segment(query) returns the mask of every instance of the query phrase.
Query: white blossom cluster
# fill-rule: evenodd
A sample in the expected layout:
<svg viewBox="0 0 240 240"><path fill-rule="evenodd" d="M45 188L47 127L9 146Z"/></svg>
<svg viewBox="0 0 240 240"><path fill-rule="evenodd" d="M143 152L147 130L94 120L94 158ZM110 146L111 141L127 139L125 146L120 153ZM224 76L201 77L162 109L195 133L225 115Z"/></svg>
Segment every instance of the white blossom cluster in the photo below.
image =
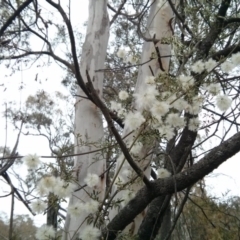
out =
<svg viewBox="0 0 240 240"><path fill-rule="evenodd" d="M99 239L100 235L101 237L101 232L98 228L88 225L89 226L85 226L84 229L82 229L79 235L80 239L85 240L95 240Z"/></svg>
<svg viewBox="0 0 240 240"><path fill-rule="evenodd" d="M84 180L84 181L87 185L88 187L92 188L96 186L99 182L99 176L95 174L91 173L88 173L85 179Z"/></svg>
<svg viewBox="0 0 240 240"><path fill-rule="evenodd" d="M208 59L208 60L204 62L201 60L196 61L191 67L191 70L196 73L201 73L205 70L208 72L212 71L218 64L214 59ZM222 70L222 71L227 73L231 71L240 64L240 53L235 53L237 54L232 54L231 59L227 61L225 60L220 66Z"/></svg>
<svg viewBox="0 0 240 240"><path fill-rule="evenodd" d="M136 64L137 60L136 57L130 54L129 53L126 49L128 48L122 46L118 51L117 54L118 57L120 58L126 63Z"/></svg>
<svg viewBox="0 0 240 240"><path fill-rule="evenodd" d="M35 236L37 238L35 239L42 240L47 240L51 239L55 237L56 233L53 227L51 226L45 225L43 225L39 228L38 229Z"/></svg>
<svg viewBox="0 0 240 240"><path fill-rule="evenodd" d="M23 156L23 161L27 166L30 169L37 169L39 166L41 162L39 157L35 154L30 154L28 155L24 157Z"/></svg>
<svg viewBox="0 0 240 240"><path fill-rule="evenodd" d="M77 202L68 206L68 210L67 208L69 214L74 217L79 217L83 212L91 214L97 212L99 205L99 203L98 202L94 200L91 200L85 203L81 202Z"/></svg>
<svg viewBox="0 0 240 240"><path fill-rule="evenodd" d="M70 195L74 190L76 186L73 183L64 181L64 180L59 177L49 176L45 176L47 177L43 177L39 182L37 186L37 190L40 196L45 196L50 193L54 193L56 195L60 198L65 198L70 196Z"/></svg>
<svg viewBox="0 0 240 240"><path fill-rule="evenodd" d="M31 203L31 207L33 211L34 212L38 214L43 213L44 211L47 207L47 203L39 199Z"/></svg>

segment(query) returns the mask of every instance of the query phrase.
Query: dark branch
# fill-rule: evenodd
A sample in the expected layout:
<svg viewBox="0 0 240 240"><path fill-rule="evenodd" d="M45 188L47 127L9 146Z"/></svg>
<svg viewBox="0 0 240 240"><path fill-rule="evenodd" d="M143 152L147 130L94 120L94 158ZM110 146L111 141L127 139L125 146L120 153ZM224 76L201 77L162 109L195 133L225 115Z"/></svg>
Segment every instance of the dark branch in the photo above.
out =
<svg viewBox="0 0 240 240"><path fill-rule="evenodd" d="M233 156L240 151L240 133L237 133L232 137L225 141L217 147L213 148L209 153L195 164L183 172L179 173L172 177L161 179L156 180L151 183L151 188L146 187L146 186L139 190L135 197L131 200L107 226L103 231L104 239L111 240L115 239L118 232L123 230L134 218L146 208L151 201L157 197L166 195L174 193L176 188L180 191L192 185L205 176L210 173L225 161Z"/></svg>
<svg viewBox="0 0 240 240"><path fill-rule="evenodd" d="M5 31L11 24L15 19L15 18L19 16L22 11L32 2L34 1L32 0L28 0L21 4L20 6L14 13L6 22L2 27L0 30L0 37L2 37Z"/></svg>

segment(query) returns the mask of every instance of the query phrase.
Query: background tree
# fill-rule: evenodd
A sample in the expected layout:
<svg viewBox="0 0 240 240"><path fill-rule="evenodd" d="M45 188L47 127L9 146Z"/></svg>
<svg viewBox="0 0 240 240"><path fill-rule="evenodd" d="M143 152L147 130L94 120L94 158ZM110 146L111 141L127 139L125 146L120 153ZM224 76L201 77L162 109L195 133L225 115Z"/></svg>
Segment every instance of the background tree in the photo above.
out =
<svg viewBox="0 0 240 240"><path fill-rule="evenodd" d="M60 121L53 122L51 118L54 106L51 99L44 94L38 94L29 98L26 106L33 106L30 113L21 112L17 115L9 109L8 114L22 133L30 125L37 134L43 134L48 138L51 150L57 161L49 165L43 164L48 173L42 177L36 189L42 198L35 203L35 210L40 208L47 212L59 213L62 201L71 194L63 235L64 239L98 239L101 235L105 239L126 238L147 239L169 239L189 197L192 186L240 150L239 120L239 76L237 68L240 62L239 45L239 7L237 1L170 1L89 1L89 16L84 44L81 48L76 40L81 38L72 24L70 5L50 0L45 2L35 1L14 2L8 1L1 2L2 25L0 29L1 47L0 61L5 63L13 72L19 69L20 63L29 66L33 62L40 62L42 67L53 59L67 72L63 83L71 89L71 93L76 97L75 108L75 121L73 130ZM15 148L9 157L2 158L3 164L1 172L4 176L17 157ZM49 227L43 226L37 237L47 235L54 238L55 233L51 225L56 228L56 219L48 222ZM39 160L37 156L32 155L23 158L30 168L38 170ZM71 152L74 147L74 167L63 164L65 159L73 156ZM42 48L31 45L30 39L42 42ZM53 17L61 16L63 24L52 21ZM48 201L48 207L43 204L47 197L52 196L55 202ZM70 136L67 131L74 133L74 145ZM109 37L109 33L115 36L114 41ZM66 139L66 144L61 144L62 139ZM182 191L181 198L176 194ZM208 143L214 140L214 146ZM59 49L64 48L64 54Z"/></svg>

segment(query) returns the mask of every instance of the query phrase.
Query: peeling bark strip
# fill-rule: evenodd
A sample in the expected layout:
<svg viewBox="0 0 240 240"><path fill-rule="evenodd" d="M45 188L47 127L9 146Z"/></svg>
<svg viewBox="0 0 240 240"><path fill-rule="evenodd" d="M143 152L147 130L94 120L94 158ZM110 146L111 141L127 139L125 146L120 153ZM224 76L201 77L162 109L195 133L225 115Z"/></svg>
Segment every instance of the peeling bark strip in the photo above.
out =
<svg viewBox="0 0 240 240"><path fill-rule="evenodd" d="M233 156L240 151L240 133L237 133L232 137L225 141L217 147L213 148L210 153L209 153L195 164L186 170L171 177L163 179L159 179L152 182L151 190L144 186L136 195L119 213L108 225L103 232L104 239L109 240L115 239L118 232L123 230L136 216L144 210L151 201L157 197L165 195L175 193L175 185L178 191L180 191L195 183L202 178L217 168L224 162Z"/></svg>
<svg viewBox="0 0 240 240"><path fill-rule="evenodd" d="M102 97L103 79L103 72L94 72L98 69L104 68L106 53L109 35L109 21L107 9L107 0L98 1L90 0L89 3L89 16L86 37L83 47L80 68L81 75L85 83L87 82L86 70L88 72L93 85L100 98ZM99 109L90 101L84 98L77 98L75 106L75 154L92 151L98 148L103 138L103 128L102 117ZM75 157L74 167L77 171L76 178L81 187L85 184L84 180L88 173L93 173L99 176L105 171L106 163L103 155L99 156L98 152L77 156ZM84 212L78 219L72 219L69 214L66 219L65 228L66 232L64 238L65 240L74 238L77 236L77 232L82 230L86 224L86 219L89 214ZM74 193L70 200L70 204L72 204L80 201L87 202L91 199L88 193L92 194L93 188L85 187L85 189ZM93 189L101 194L98 195L99 201L103 200L105 193L105 174L99 180L98 185ZM85 92L84 89L78 88L77 96L85 96Z"/></svg>

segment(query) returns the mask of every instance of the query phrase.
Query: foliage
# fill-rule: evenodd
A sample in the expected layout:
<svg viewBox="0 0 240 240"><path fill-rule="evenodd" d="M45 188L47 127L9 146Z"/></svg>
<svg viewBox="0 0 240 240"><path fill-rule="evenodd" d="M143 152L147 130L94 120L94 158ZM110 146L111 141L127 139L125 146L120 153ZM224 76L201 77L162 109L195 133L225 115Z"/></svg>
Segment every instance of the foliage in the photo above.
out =
<svg viewBox="0 0 240 240"><path fill-rule="evenodd" d="M0 173L11 189L10 195L19 197L30 210L47 213L47 226L43 225L38 232L39 238L45 234L53 237L57 228L65 221L65 233L75 239L80 228L80 237L97 239L101 236L107 240L118 238L149 240L169 237L186 239L198 236L203 239L232 239L237 238L239 228L237 203L239 199L232 199L225 203L217 202L204 195L200 198L192 196L190 192L194 185L224 162L240 151L239 116L239 77L240 51L239 38L240 8L237 0L208 1L208 0L179 1L147 0L90 2L86 39L82 47L82 35L79 28L71 17L71 4L50 1L28 1L1 1L0 6L0 62L10 71L9 76L19 71L33 66L39 69L55 66L52 61L56 62L64 73L61 82L69 91L68 97L58 92L51 95L44 89L30 95L20 109L15 103L9 103L4 115L19 132L15 146L11 152L4 148ZM21 133L27 136L44 136L48 141L51 156L43 156L51 161L39 161L39 157L33 153L22 159L30 168L24 182L15 170L14 165L15 158L23 158L16 153ZM19 181L21 192L13 184L9 173L14 173L15 178ZM70 204L66 211L62 206L70 196ZM34 81L39 81L37 69ZM108 13L111 19L108 24ZM73 113L75 107L75 118Z"/></svg>

